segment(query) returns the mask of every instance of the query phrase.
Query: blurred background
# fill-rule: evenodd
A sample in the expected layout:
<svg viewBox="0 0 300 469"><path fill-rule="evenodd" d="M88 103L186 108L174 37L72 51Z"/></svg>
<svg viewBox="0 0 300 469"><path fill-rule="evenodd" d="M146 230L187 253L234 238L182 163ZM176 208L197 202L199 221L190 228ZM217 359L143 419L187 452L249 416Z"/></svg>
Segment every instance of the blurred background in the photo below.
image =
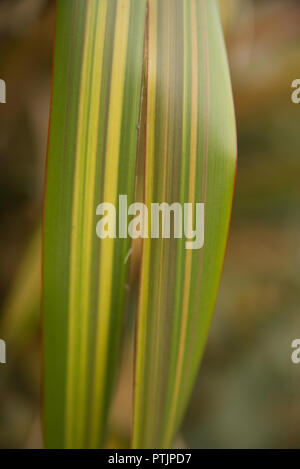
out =
<svg viewBox="0 0 300 469"><path fill-rule="evenodd" d="M291 358L291 340L300 337L300 157L300 106L291 103L291 82L300 76L300 0L220 0L232 77L237 119L239 154L237 182L231 230L219 296L203 362L181 432L176 443L177 447L202 448L300 448L300 365L292 365ZM54 0L0 0L0 78L7 82L7 104L0 107L0 338L7 341L7 365L0 365L0 448L41 448L42 444L40 424L41 336L39 296L40 292L40 230L48 124L54 20ZM130 429L132 371L128 357L131 351L130 336L124 346L124 355L111 421L111 447L127 447Z"/></svg>

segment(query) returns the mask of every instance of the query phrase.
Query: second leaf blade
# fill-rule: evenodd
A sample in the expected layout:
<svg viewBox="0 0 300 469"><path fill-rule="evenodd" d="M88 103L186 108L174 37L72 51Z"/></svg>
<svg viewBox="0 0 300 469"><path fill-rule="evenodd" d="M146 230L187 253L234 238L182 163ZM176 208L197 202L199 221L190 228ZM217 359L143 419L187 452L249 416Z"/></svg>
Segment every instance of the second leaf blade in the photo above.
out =
<svg viewBox="0 0 300 469"><path fill-rule="evenodd" d="M228 231L232 202L236 165L236 141L234 111L228 66L216 0L149 0L147 55L147 86L145 164L145 202L149 211L151 203L180 203L183 209L185 203L205 203L205 243L202 249L186 250L186 239L144 239L137 331L133 445L137 448L157 448L170 446L185 410L203 351L218 288Z"/></svg>

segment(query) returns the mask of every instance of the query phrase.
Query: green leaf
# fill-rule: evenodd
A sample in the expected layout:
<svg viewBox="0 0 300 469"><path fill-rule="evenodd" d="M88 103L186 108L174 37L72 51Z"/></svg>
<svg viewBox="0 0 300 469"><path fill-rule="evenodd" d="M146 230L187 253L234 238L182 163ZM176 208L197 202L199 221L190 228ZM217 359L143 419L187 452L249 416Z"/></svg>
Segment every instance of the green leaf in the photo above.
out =
<svg viewBox="0 0 300 469"><path fill-rule="evenodd" d="M222 268L231 212L236 165L236 140L234 110L228 66L216 0L149 0L146 53L147 59L145 121L145 203L150 211L150 203L205 203L205 235L204 248L197 250L186 250L186 239L144 239L143 247L137 329L134 414L133 446L137 448L154 448L169 447L180 424L193 386L205 345L218 288Z"/></svg>
<svg viewBox="0 0 300 469"><path fill-rule="evenodd" d="M219 284L229 226L236 164L236 144L234 111L228 67L216 0L72 0L58 0L55 57L44 223L43 286L45 376L44 385L45 433L46 447L69 448L101 447L104 443L110 402L118 363L128 272L129 238L98 240L95 230L97 224L96 207L101 202L112 203L118 208L118 195L127 194L128 206L134 199L135 173L137 177L136 197L144 187L144 201L149 209L155 203L205 204L205 240L203 249L188 250L185 239L145 239L143 243L137 320L133 443L135 447L167 447L171 445L187 404L203 352Z"/></svg>
<svg viewBox="0 0 300 469"><path fill-rule="evenodd" d="M118 363L128 269L127 256L130 246L130 239L98 239L96 235L96 206L102 202L117 203L118 194L127 194L129 205L133 201L142 74L146 0L58 0L51 120L48 159L44 227L43 274L44 346L44 417L46 447L59 448L96 448L103 445L110 401Z"/></svg>

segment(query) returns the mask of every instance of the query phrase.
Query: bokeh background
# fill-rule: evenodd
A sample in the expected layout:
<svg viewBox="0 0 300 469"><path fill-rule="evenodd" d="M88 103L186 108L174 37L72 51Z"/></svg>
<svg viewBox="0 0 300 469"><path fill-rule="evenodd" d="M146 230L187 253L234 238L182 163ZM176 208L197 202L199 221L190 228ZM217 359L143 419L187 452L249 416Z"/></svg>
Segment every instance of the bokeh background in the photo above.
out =
<svg viewBox="0 0 300 469"><path fill-rule="evenodd" d="M198 448L300 448L300 367L291 363L291 341L300 337L300 131L300 106L291 103L291 82L300 76L300 0L220 0L231 69L237 117L239 155L237 183L231 230L219 296L203 362L181 432L175 446ZM7 365L0 365L0 448L41 448L42 444L40 419L41 347L41 333L39 303L40 281L40 223L42 207L51 78L52 45L54 28L54 0L0 0L0 77L7 83L7 105L0 105L0 337L7 341ZM111 418L110 447L127 447L130 429L132 369L128 357L132 350L129 333L124 345L123 362Z"/></svg>

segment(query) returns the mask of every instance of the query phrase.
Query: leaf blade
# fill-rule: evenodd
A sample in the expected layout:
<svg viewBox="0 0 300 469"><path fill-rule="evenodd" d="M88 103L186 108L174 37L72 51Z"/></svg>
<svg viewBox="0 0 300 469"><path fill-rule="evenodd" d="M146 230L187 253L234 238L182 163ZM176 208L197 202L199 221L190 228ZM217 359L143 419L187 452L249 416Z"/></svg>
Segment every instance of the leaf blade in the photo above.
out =
<svg viewBox="0 0 300 469"><path fill-rule="evenodd" d="M228 230L232 201L236 162L236 149L235 126L231 89L226 56L216 3L204 0L192 0L188 2L150 0L149 5L148 36L147 117L145 202L149 210L151 203L165 201L169 203L206 203L205 245L203 249L196 251L185 250L185 240L162 240L144 239L137 335L133 447L169 447L178 427L188 400L202 354L219 282ZM219 86L218 79L223 83L223 89ZM158 279L153 286L153 278Z"/></svg>
<svg viewBox="0 0 300 469"><path fill-rule="evenodd" d="M130 245L129 239L96 239L96 205L101 202L117 202L118 193L127 193L129 204L133 199L133 194L137 140L137 131L132 122L138 122L142 75L144 27L146 2L136 0L90 1L76 0L71 4L58 0L55 65L53 87L53 99L48 160L44 232L44 277L43 300L44 307L45 411L46 445L52 447L99 447L103 444L108 412L118 361L128 266L123 262ZM118 291L118 295L113 295L111 291Z"/></svg>

